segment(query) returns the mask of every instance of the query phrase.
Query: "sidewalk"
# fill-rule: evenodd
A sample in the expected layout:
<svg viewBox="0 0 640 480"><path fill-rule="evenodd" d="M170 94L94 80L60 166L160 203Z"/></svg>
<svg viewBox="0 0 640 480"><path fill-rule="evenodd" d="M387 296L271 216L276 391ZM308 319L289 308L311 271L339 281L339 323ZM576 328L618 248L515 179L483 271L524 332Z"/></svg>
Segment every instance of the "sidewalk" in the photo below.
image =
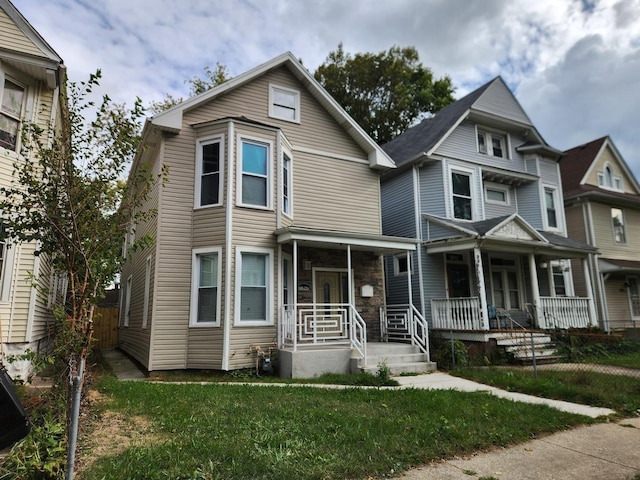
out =
<svg viewBox="0 0 640 480"><path fill-rule="evenodd" d="M631 480L640 479L640 417L619 421L579 427L511 447L478 453L468 458L449 460L407 471L400 477L409 480L470 480L484 477L502 480L579 480ZM449 389L464 391L484 391L502 398L531 403L544 404L561 410L594 418L615 413L610 409L593 407L510 392L439 372L414 376L396 377L402 388ZM118 350L102 352L120 380L143 380L146 376L125 354ZM267 386L274 384L252 384ZM313 385L319 387L328 387L321 385Z"/></svg>

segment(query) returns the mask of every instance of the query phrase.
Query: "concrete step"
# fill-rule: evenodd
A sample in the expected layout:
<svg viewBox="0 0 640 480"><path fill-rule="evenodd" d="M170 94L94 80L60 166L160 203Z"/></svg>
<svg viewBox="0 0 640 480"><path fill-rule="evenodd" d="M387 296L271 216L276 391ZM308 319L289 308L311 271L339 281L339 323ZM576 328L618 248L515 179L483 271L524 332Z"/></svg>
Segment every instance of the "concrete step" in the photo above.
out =
<svg viewBox="0 0 640 480"><path fill-rule="evenodd" d="M385 364L389 369L391 375L398 375L404 373L421 373L435 371L437 368L435 362L428 362L417 362L397 364ZM361 367L360 370L375 375L379 372L379 367L377 366L371 366Z"/></svg>
<svg viewBox="0 0 640 480"><path fill-rule="evenodd" d="M365 371L374 374L378 372L379 366L383 364L388 367L391 374L412 373L418 373L436 370L436 364L429 361L426 355L416 346L406 343L383 342L379 343L370 341L367 345L367 364L363 365L363 360L359 358L352 358L353 363L353 367L352 371Z"/></svg>
<svg viewBox="0 0 640 480"><path fill-rule="evenodd" d="M516 345L531 345L531 334L513 334L499 338L496 338L496 342L498 346L506 347ZM533 341L534 345L543 345L551 343L551 337L547 335L543 334L533 334Z"/></svg>

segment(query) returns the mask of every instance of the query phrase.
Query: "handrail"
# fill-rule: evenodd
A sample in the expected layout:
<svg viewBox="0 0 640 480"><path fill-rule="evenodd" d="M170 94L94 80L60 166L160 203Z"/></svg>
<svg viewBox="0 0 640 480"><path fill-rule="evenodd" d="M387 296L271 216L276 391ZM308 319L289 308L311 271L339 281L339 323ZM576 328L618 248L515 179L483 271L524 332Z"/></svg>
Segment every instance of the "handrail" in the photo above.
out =
<svg viewBox="0 0 640 480"><path fill-rule="evenodd" d="M405 340L410 340L412 345L418 346L423 353L429 356L428 327L428 323L416 307L412 304L404 304L400 305L391 305L381 308L381 331L385 342L390 339Z"/></svg>
<svg viewBox="0 0 640 480"><path fill-rule="evenodd" d="M366 331L366 324L354 306L350 304L351 321L350 324L350 334L351 346L357 350L363 360L363 364L367 366Z"/></svg>
<svg viewBox="0 0 640 480"><path fill-rule="evenodd" d="M509 329L514 330L514 324L522 330L526 330L528 329L517 321L513 319L512 315L506 310L501 308L497 308L496 311L496 317L499 323L501 317L509 320L511 328ZM500 329L500 324L499 327Z"/></svg>

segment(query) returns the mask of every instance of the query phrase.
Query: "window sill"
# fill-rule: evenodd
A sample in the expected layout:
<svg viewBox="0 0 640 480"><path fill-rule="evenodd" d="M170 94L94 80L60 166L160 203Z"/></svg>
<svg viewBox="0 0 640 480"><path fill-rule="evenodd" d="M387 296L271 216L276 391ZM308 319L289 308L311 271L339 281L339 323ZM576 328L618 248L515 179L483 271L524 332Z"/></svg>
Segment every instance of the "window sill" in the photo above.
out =
<svg viewBox="0 0 640 480"><path fill-rule="evenodd" d="M195 329L204 328L219 328L220 326L220 322L202 322L198 323L191 323L189 324L189 328L197 328Z"/></svg>

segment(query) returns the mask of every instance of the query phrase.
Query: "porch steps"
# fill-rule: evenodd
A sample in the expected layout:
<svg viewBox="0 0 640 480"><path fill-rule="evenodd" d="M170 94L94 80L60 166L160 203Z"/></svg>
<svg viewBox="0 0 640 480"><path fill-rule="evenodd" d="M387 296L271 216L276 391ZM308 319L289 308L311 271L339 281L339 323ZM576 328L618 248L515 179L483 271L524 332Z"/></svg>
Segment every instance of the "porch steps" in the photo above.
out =
<svg viewBox="0 0 640 480"><path fill-rule="evenodd" d="M514 332L512 333L505 333L496 338L497 345L503 348L514 357L515 361L525 364L529 364L533 362L534 352L536 363L551 363L561 358L556 354L556 350L550 336L543 333L529 332ZM533 341L533 351L532 348L532 339Z"/></svg>
<svg viewBox="0 0 640 480"><path fill-rule="evenodd" d="M436 370L436 363L429 361L428 357L416 346L405 343L379 343L369 342L367 345L367 364L363 366L363 360L360 358L352 358L355 367L354 371L362 371L374 374L378 372L380 365L387 365L391 374L412 373L420 373L434 371Z"/></svg>

